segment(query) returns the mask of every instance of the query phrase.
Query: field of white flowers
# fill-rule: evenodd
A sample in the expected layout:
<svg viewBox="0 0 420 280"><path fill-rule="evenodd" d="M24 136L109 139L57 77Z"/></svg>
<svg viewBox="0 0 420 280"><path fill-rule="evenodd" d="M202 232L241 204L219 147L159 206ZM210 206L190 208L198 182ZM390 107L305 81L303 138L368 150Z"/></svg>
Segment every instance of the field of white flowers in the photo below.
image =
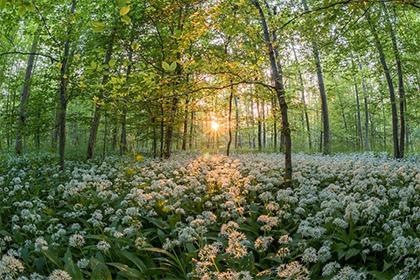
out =
<svg viewBox="0 0 420 280"><path fill-rule="evenodd" d="M419 279L420 271L420 164L414 160L401 162L365 155L318 156L294 155L294 188L282 189L282 156L273 154L230 156L178 156L166 161L126 161L112 157L99 164L68 161L66 171L60 172L48 155L0 161L0 279L38 280L97 279L227 279L332 279L337 280L356 279Z"/></svg>

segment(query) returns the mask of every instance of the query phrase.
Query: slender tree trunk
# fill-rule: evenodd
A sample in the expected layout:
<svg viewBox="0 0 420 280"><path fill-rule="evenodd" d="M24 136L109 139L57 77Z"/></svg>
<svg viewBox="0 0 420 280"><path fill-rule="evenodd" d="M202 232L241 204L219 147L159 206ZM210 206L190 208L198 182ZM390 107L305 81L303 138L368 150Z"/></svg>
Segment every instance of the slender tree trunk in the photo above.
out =
<svg viewBox="0 0 420 280"><path fill-rule="evenodd" d="M359 148L362 149L363 149L363 137L361 119L360 104L359 95L359 91L356 79L354 79L355 95L356 99L356 103L357 121L357 131L359 143Z"/></svg>
<svg viewBox="0 0 420 280"><path fill-rule="evenodd" d="M368 105L367 88L365 78L363 72L362 66L360 62L359 63L359 69L362 74L362 86L364 103L365 123L364 122L365 128L365 150L370 150L369 139L369 114Z"/></svg>
<svg viewBox="0 0 420 280"><path fill-rule="evenodd" d="M121 156L125 154L127 151L127 134L126 130L127 116L127 108L124 107L122 112L121 123L121 128L120 147L120 154ZM125 106L127 106L126 104Z"/></svg>
<svg viewBox="0 0 420 280"><path fill-rule="evenodd" d="M164 108L162 102L160 106L161 111L160 128L160 158L164 157L163 156L164 140Z"/></svg>
<svg viewBox="0 0 420 280"><path fill-rule="evenodd" d="M370 17L369 13L367 13L366 16L371 29L372 34L374 38L374 42L378 52L380 62L382 66L387 83L388 86L391 105L392 117L392 124L393 146L393 153L395 158L401 158L399 146L398 129L398 119L397 108L396 104L395 91L392 79L386 60L383 48L378 36L376 29Z"/></svg>
<svg viewBox="0 0 420 280"><path fill-rule="evenodd" d="M37 151L40 151L41 143L41 133L40 124L37 124L35 138L35 144ZM41 116L40 111L37 111L36 116L39 121L41 118Z"/></svg>
<svg viewBox="0 0 420 280"><path fill-rule="evenodd" d="M184 118L183 127L183 133L182 146L182 150L185 151L187 147L188 131L188 126L189 110L188 112L189 104L189 99L188 96L185 102Z"/></svg>
<svg viewBox="0 0 420 280"><path fill-rule="evenodd" d="M303 76L300 68L298 64L299 63L295 49L294 44L292 44L292 49L294 56L295 63L297 64L297 69L299 81L301 92L301 100L303 107L303 111L305 119L306 125L306 129L308 140L308 144L309 150L312 150L312 143L311 136L310 123L309 119L307 106L306 101L305 90Z"/></svg>
<svg viewBox="0 0 420 280"><path fill-rule="evenodd" d="M59 140L59 163L62 170L64 169L64 162L66 139L66 123L67 105L68 99L67 95L68 77L68 71L70 55L70 36L73 28L69 25L67 33L67 38L64 45L64 51L61 63L60 76L60 84L59 97L60 109L58 114ZM75 15L76 4L76 0L72 0L71 13Z"/></svg>
<svg viewBox="0 0 420 280"><path fill-rule="evenodd" d="M262 148L262 129L261 114L260 103L258 98L258 96L256 100L257 110L257 135L258 151L261 152Z"/></svg>
<svg viewBox="0 0 420 280"><path fill-rule="evenodd" d="M232 104L234 97L234 90L233 85L231 85L230 88L229 104L228 119L228 136L229 136L227 145L226 154L228 157L230 154L230 149L232 141L232 124L231 126L232 118ZM230 82L232 83L232 81Z"/></svg>
<svg viewBox="0 0 420 280"><path fill-rule="evenodd" d="M262 143L263 143L262 145L265 150L266 146L266 137L267 139L266 130L266 124L265 107L265 102L266 101L262 100Z"/></svg>
<svg viewBox="0 0 420 280"><path fill-rule="evenodd" d="M153 116L151 121L152 123L152 131L153 135L152 148L153 158L156 158L157 156L157 139L156 122L156 118L157 117Z"/></svg>
<svg viewBox="0 0 420 280"><path fill-rule="evenodd" d="M128 101L125 97L123 107L121 119L121 127L120 148L120 156L124 155L127 151L127 129L126 127L127 125ZM132 57L133 51L130 44L128 55L128 63L126 73L126 84L128 87L128 84L130 77L132 69Z"/></svg>
<svg viewBox="0 0 420 280"><path fill-rule="evenodd" d="M117 146L118 130L118 124L116 123L118 123L114 118L113 120L114 122L112 130L112 141L111 148L112 146L112 150L114 153Z"/></svg>
<svg viewBox="0 0 420 280"><path fill-rule="evenodd" d="M291 146L292 144L291 139L291 135L288 118L288 109L285 96L285 91L284 87L282 69L280 59L278 59L276 64L275 48L274 48L264 13L260 5L258 0L252 0L259 13L261 26L262 26L264 38L268 51L269 58L271 67L271 74L274 81L274 85L277 97L279 102L280 110L282 118L282 132L284 136L284 143L285 165L284 183L285 187L292 187L292 169Z"/></svg>
<svg viewBox="0 0 420 280"><path fill-rule="evenodd" d="M96 142L97 134L101 116L101 110L102 110L101 106L98 102L95 107L94 115L92 119L90 132L89 137L87 153L87 158L92 160ZM107 48L104 61L104 65L109 68L109 62L111 59L113 49L114 39L116 30L114 26L111 34ZM100 98L103 98L104 93L105 89L104 89L109 79L109 71L105 71L102 80L102 87L100 91Z"/></svg>
<svg viewBox="0 0 420 280"><path fill-rule="evenodd" d="M173 97L171 101L170 108L170 114L169 119L166 126L165 140L165 144L164 155L163 153L164 158L168 158L170 157L172 152L173 136L175 122L178 104L178 97Z"/></svg>
<svg viewBox="0 0 420 280"><path fill-rule="evenodd" d="M399 101L399 113L400 123L399 146L399 157L402 158L404 157L405 145L406 129L405 110L406 112L405 93L404 82L402 65L401 61L400 54L397 42L397 36L392 22L388 13L386 5L384 0L381 0L385 14L385 17L387 21L391 38L393 51L397 68L398 85Z"/></svg>
<svg viewBox="0 0 420 280"><path fill-rule="evenodd" d="M349 141L349 137L348 137L350 134L348 127L348 124L345 111L345 108L340 95L338 95L339 106L340 106L341 111L341 115L342 117L345 130L345 140L347 143L347 145L350 145ZM323 142L325 139L324 137Z"/></svg>
<svg viewBox="0 0 420 280"><path fill-rule="evenodd" d="M107 149L108 129L108 115L105 111L104 118L104 130L103 141L102 158L103 160L106 157Z"/></svg>
<svg viewBox="0 0 420 280"><path fill-rule="evenodd" d="M277 125L277 113L276 109L277 105L276 99L274 96L272 99L272 106L273 124L273 149L276 153L277 152L277 148L278 144L277 140L278 136Z"/></svg>
<svg viewBox="0 0 420 280"><path fill-rule="evenodd" d="M250 100L250 104L251 120L251 124L252 128L250 132L251 133L250 135L251 139L251 143L250 147L252 147L252 149L255 149L256 145L255 144L255 130L254 132L255 124L254 108L253 95L251 91Z"/></svg>
<svg viewBox="0 0 420 280"><path fill-rule="evenodd" d="M193 142L194 128L194 113L193 109L191 109L190 116L190 123L189 140L189 150L192 150L193 146Z"/></svg>
<svg viewBox="0 0 420 280"><path fill-rule="evenodd" d="M321 100L322 117L323 131L323 154L330 154L330 133L329 116L327 98L324 82L323 72L318 47L315 41L313 39L312 46L313 54L316 66L318 84ZM302 1L304 8L304 10L307 11L309 10L306 0Z"/></svg>
<svg viewBox="0 0 420 280"><path fill-rule="evenodd" d="M235 108L235 128L234 145L235 149L238 149L239 146L242 146L240 145L239 132L240 125L239 112L239 105L238 98L235 94L234 98Z"/></svg>
<svg viewBox="0 0 420 280"><path fill-rule="evenodd" d="M24 132L26 123L26 117L27 113L26 109L30 93L30 85L35 58L35 52L36 52L39 39L39 30L37 30L32 43L31 49L31 53L28 58L28 60L21 97L19 107L19 113L17 121L16 137L15 150L17 155L22 155L22 136Z"/></svg>

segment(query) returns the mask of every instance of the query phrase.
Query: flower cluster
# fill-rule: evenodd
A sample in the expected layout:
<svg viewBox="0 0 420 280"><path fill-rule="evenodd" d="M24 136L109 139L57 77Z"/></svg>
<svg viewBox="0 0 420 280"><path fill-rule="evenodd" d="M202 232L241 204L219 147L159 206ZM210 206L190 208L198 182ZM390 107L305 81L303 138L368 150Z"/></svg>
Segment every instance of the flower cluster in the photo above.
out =
<svg viewBox="0 0 420 280"><path fill-rule="evenodd" d="M348 155L324 156L294 155L294 180L292 188L283 188L283 158L276 154L236 155L232 157L203 155L197 156L181 154L164 161L156 160L109 158L102 162L67 162L64 172L52 164L49 155L0 161L0 211L2 215L0 222L0 279L95 279L101 277L109 279L118 274L119 279L222 279L366 279L382 277L393 279L411 279L420 273L420 201L420 166L418 162L396 161L370 155Z"/></svg>

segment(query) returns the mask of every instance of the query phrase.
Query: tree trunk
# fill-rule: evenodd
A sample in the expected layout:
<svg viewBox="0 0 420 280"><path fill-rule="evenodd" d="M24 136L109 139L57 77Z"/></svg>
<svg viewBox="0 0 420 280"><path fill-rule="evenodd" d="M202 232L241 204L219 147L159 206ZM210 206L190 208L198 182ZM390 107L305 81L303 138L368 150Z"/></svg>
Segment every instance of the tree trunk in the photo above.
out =
<svg viewBox="0 0 420 280"><path fill-rule="evenodd" d="M164 140L164 108L162 102L160 105L161 118L160 121L160 158L164 157L163 156Z"/></svg>
<svg viewBox="0 0 420 280"><path fill-rule="evenodd" d="M127 110L128 105L128 101L124 97L124 101L121 119L121 127L120 148L120 156L124 155L127 151L127 132L126 128L127 118L128 108ZM130 76L132 68L132 55L133 51L130 45L128 53L128 63L126 73L126 84L128 87L128 83Z"/></svg>
<svg viewBox="0 0 420 280"><path fill-rule="evenodd" d="M231 125L232 119L232 104L234 96L234 92L233 85L231 85L230 88L229 104L228 119L228 136L229 136L227 145L226 154L228 157L230 154L230 149L232 141L232 129ZM231 82L232 84L232 81Z"/></svg>
<svg viewBox="0 0 420 280"><path fill-rule="evenodd" d="M125 154L127 151L127 135L126 130L127 114L127 110L128 109L124 108L122 113L121 122L121 128L120 147L120 154L121 156Z"/></svg>
<svg viewBox="0 0 420 280"><path fill-rule="evenodd" d="M241 145L239 137L239 128L240 124L239 115L239 105L238 98L235 94L234 98L235 108L235 128L234 145L235 149L239 148L237 147Z"/></svg>
<svg viewBox="0 0 420 280"><path fill-rule="evenodd" d="M87 153L87 159L92 159L96 143L97 134L101 116L101 105L97 103L95 107L94 115L92 119L90 132L89 137ZM111 59L113 48L114 39L116 30L114 27L111 34L106 52L104 62L105 67L109 67L109 62ZM104 93L105 89L104 89L109 79L109 71L105 71L102 80L102 84L101 82L102 87L100 91L100 98L103 98Z"/></svg>
<svg viewBox="0 0 420 280"><path fill-rule="evenodd" d="M367 88L365 78L363 72L362 66L360 62L359 63L359 69L362 74L362 86L364 103L365 123L365 144L364 146L365 150L370 150L369 139L369 114L368 107Z"/></svg>
<svg viewBox="0 0 420 280"><path fill-rule="evenodd" d="M261 114L260 103L258 98L258 96L256 101L257 109L257 135L258 151L261 152L262 148L262 129Z"/></svg>
<svg viewBox="0 0 420 280"><path fill-rule="evenodd" d="M250 102L251 122L252 129L250 131L250 137L251 141L250 144L250 148L255 149L255 133L254 129L255 125L254 106L253 97L252 91L250 97Z"/></svg>
<svg viewBox="0 0 420 280"><path fill-rule="evenodd" d="M165 140L165 144L164 155L163 153L164 158L168 158L170 157L172 152L173 136L174 126L177 110L178 103L178 99L177 97L173 97L170 106L170 116L166 126Z"/></svg>
<svg viewBox="0 0 420 280"><path fill-rule="evenodd" d="M115 122L112 129L112 142L111 147L113 152L115 152L115 150L117 146L118 130L118 128L117 123L115 119L112 120Z"/></svg>
<svg viewBox="0 0 420 280"><path fill-rule="evenodd" d="M276 153L277 152L277 148L278 144L277 140L278 136L277 125L277 113L276 108L277 104L275 97L273 97L272 100L272 106L273 124L273 149Z"/></svg>
<svg viewBox="0 0 420 280"><path fill-rule="evenodd" d="M190 123L189 140L189 150L192 150L193 146L193 142L194 126L194 112L192 108L191 107L190 118Z"/></svg>
<svg viewBox="0 0 420 280"><path fill-rule="evenodd" d="M157 156L157 140L156 123L156 118L157 117L153 116L151 121L152 121L153 130L152 128L153 137L152 148L153 158L156 158Z"/></svg>
<svg viewBox="0 0 420 280"><path fill-rule="evenodd" d="M387 21L391 38L393 51L397 68L398 85L399 101L399 111L400 123L399 146L399 157L402 158L404 157L406 133L405 112L406 111L405 94L404 82L402 66L399 49L397 42L397 37L396 32L390 18L388 14L387 8L384 0L381 0L385 14L385 17Z"/></svg>
<svg viewBox="0 0 420 280"><path fill-rule="evenodd" d="M60 84L59 97L60 109L58 113L59 149L59 162L61 170L65 169L64 168L64 161L66 138L66 125L67 103L68 99L67 95L68 77L68 71L70 55L70 37L72 29L70 25L67 32L67 38L64 45L64 51L61 63L60 76ZM76 4L76 0L72 0L71 13L75 15Z"/></svg>
<svg viewBox="0 0 420 280"><path fill-rule="evenodd" d="M311 135L310 124L307 107L305 93L305 89L304 85L303 76L300 68L297 64L297 69L299 81L301 92L301 98L306 125L306 129L307 133L309 150L312 150L312 144ZM298 64L299 61L298 61L296 53L293 42L292 44L292 49L294 56L295 63Z"/></svg>
<svg viewBox="0 0 420 280"><path fill-rule="evenodd" d="M398 129L398 119L397 108L396 104L395 91L392 79L386 60L383 48L377 33L376 28L372 22L369 12L366 16L371 29L372 34L374 38L374 42L378 52L380 62L382 66L387 83L388 86L391 105L392 117L392 124L393 146L393 153L395 158L401 158L399 146Z"/></svg>
<svg viewBox="0 0 420 280"><path fill-rule="evenodd" d="M265 107L265 103L263 99L262 102L262 145L265 150L266 146L266 136L267 138L266 131L266 124Z"/></svg>
<svg viewBox="0 0 420 280"><path fill-rule="evenodd" d="M27 113L26 108L28 101L30 93L30 85L35 58L35 52L36 52L39 39L39 30L37 30L32 43L31 49L31 53L28 58L28 60L21 97L19 107L19 114L17 122L16 137L15 150L17 155L22 155L22 135L23 135L26 123L26 117Z"/></svg>
<svg viewBox="0 0 420 280"><path fill-rule="evenodd" d="M355 95L356 99L356 103L357 121L357 131L359 143L359 148L362 149L363 149L363 137L361 120L360 103L359 96L359 92L357 82L355 78L354 79Z"/></svg>
<svg viewBox="0 0 420 280"><path fill-rule="evenodd" d="M323 154L330 154L330 135L329 116L327 98L324 82L323 72L318 47L315 41L313 39L312 46L313 54L316 66L318 84L321 100L322 119L323 129ZM304 11L308 11L309 9L306 0L303 0Z"/></svg>
<svg viewBox="0 0 420 280"><path fill-rule="evenodd" d="M188 131L188 121L189 113L188 109L189 103L189 99L188 96L185 102L184 118L183 127L183 131L182 148L180 148L184 151L185 151L187 147Z"/></svg>
<svg viewBox="0 0 420 280"><path fill-rule="evenodd" d="M279 102L280 110L282 118L282 132L284 136L284 144L285 166L284 183L285 187L292 187L292 176L291 139L291 135L288 118L288 109L285 97L285 91L283 81L283 77L280 59L278 59L276 64L275 49L272 42L267 24L264 13L260 5L258 0L253 0L253 3L258 10L260 18L260 22L263 30L264 40L266 44L268 51L269 58L271 67L271 73L274 84L275 91Z"/></svg>

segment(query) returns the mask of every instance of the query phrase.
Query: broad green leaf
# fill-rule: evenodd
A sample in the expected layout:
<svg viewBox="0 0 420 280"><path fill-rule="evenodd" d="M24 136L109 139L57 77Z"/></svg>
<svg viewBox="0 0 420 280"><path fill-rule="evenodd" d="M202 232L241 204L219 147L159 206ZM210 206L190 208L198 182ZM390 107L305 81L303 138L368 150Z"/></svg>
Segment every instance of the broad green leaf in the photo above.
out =
<svg viewBox="0 0 420 280"><path fill-rule="evenodd" d="M107 265L101 262L98 262L94 268L91 274L91 280L99 280L97 279L106 280L112 280L112 276L110 271L107 266Z"/></svg>
<svg viewBox="0 0 420 280"><path fill-rule="evenodd" d="M130 7L129 6L125 6L119 9L121 10L119 12L121 16L124 16L128 14L130 10Z"/></svg>
<svg viewBox="0 0 420 280"><path fill-rule="evenodd" d="M163 61L162 64L162 68L166 71L170 71L170 65L165 61Z"/></svg>
<svg viewBox="0 0 420 280"><path fill-rule="evenodd" d="M98 21L93 21L92 24L92 30L95 32L102 32L105 28L105 23Z"/></svg>
<svg viewBox="0 0 420 280"><path fill-rule="evenodd" d="M110 67L114 67L116 64L116 59L111 59L108 64L109 64Z"/></svg>
<svg viewBox="0 0 420 280"><path fill-rule="evenodd" d="M177 62L172 62L169 68L169 71L173 72L174 71L175 71L177 66Z"/></svg>
<svg viewBox="0 0 420 280"><path fill-rule="evenodd" d="M131 19L128 15L124 15L121 19L124 23L128 25L129 24L131 23Z"/></svg>
<svg viewBox="0 0 420 280"><path fill-rule="evenodd" d="M72 255L69 247L64 257L65 266L65 270L71 275L73 279L83 279L83 275L78 266L73 262Z"/></svg>
<svg viewBox="0 0 420 280"><path fill-rule="evenodd" d="M138 50L140 46L137 42L133 42L131 46L133 50Z"/></svg>

